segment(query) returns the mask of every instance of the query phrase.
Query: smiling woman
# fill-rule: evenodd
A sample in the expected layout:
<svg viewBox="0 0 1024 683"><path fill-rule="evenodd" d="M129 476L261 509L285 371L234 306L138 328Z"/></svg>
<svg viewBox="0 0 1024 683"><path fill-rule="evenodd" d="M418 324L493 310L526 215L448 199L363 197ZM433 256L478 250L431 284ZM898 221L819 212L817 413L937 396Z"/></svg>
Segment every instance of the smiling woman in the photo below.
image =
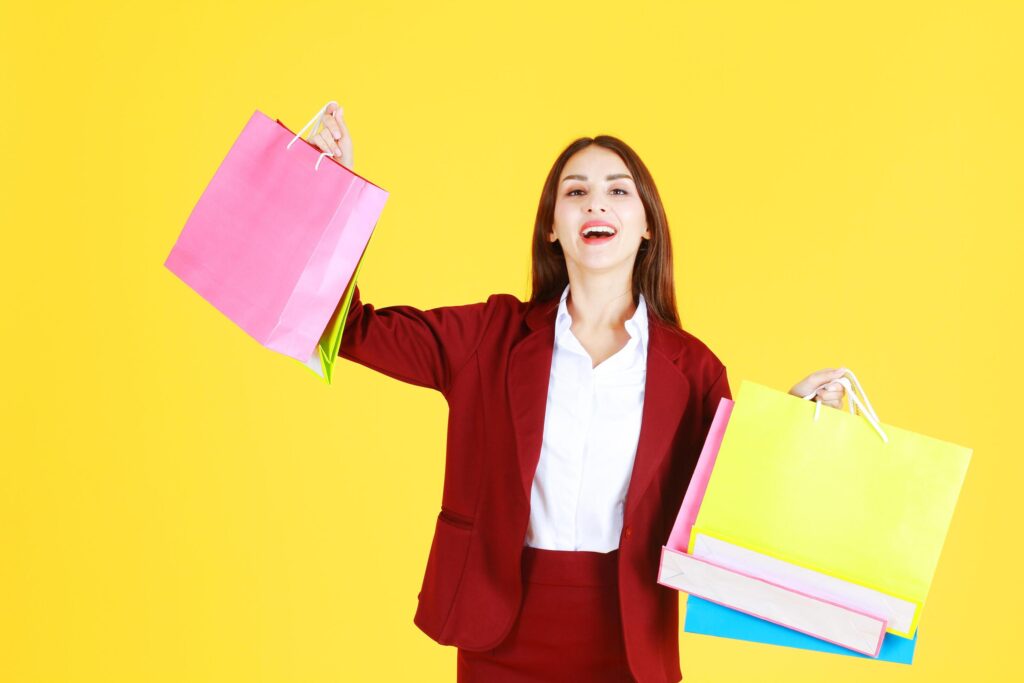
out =
<svg viewBox="0 0 1024 683"><path fill-rule="evenodd" d="M510 294L493 294L482 302L422 310L409 306L376 307L362 301L356 285L338 355L397 379L441 391L449 406L447 453L441 503L414 622L437 642L458 647L458 681L497 683L559 681L674 683L682 678L678 656L678 593L657 583L660 550L678 511L720 399L731 397L725 366L703 342L680 326L674 291L672 251L667 218L651 174L635 152L617 137L578 138L559 154L544 183L533 231L532 295L525 302ZM328 117L318 144L350 160L352 143L340 118Z"/></svg>
<svg viewBox="0 0 1024 683"><path fill-rule="evenodd" d="M603 135L592 138L579 138L566 147L555 161L542 189L533 235L532 303L557 296L569 281L584 270L615 272L620 291L628 291L636 301L642 292L653 315L670 324L679 327L674 290L671 242L666 214L652 176L635 151L624 142L612 136ZM581 232L592 225L607 225L613 230L613 236L591 239ZM581 300L579 288L572 288L577 302Z"/></svg>

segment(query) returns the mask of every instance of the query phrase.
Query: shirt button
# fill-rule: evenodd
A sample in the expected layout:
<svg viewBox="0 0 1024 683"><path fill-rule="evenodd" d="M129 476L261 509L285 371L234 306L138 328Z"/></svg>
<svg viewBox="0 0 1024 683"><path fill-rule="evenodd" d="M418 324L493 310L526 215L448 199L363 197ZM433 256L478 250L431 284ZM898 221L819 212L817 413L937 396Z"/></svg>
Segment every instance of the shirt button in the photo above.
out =
<svg viewBox="0 0 1024 683"><path fill-rule="evenodd" d="M626 526L623 532L623 535L626 539L630 538L632 534L632 530L630 526Z"/></svg>

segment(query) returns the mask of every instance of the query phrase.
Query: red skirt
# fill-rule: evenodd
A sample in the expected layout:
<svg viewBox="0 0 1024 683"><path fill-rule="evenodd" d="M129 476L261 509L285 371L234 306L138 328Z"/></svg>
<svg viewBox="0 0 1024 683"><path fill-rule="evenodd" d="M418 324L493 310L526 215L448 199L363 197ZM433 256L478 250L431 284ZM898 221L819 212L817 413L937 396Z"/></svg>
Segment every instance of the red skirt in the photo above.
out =
<svg viewBox="0 0 1024 683"><path fill-rule="evenodd" d="M492 650L480 652L457 649L457 683L529 683L577 681L592 683L634 683L626 657L619 606L617 579L618 550L605 553L590 551L555 551L524 546L522 559L524 590L520 611L506 639Z"/></svg>

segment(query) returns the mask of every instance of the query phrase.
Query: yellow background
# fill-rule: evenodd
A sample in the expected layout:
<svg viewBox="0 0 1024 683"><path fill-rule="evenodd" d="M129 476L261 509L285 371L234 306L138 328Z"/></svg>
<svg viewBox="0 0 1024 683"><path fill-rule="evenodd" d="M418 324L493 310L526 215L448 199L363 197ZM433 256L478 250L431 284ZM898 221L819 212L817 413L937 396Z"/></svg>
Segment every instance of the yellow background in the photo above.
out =
<svg viewBox="0 0 1024 683"><path fill-rule="evenodd" d="M4 4L0 14L0 138L3 314L2 449L0 484L0 682L454 681L456 651L432 642L411 623L441 493L447 407L442 397L343 361L330 388L294 361L261 348L161 265L182 226L235 137L256 108L297 130L330 98L341 102L355 143L355 169L391 192L360 277L365 302L426 307L482 301L492 292L528 293L529 239L542 182L557 153L576 136L611 133L632 144L653 171L670 217L683 322L727 363L734 391L745 377L784 390L818 368L845 365L855 370L884 422L975 448L974 455L922 620L916 660L911 667L680 633L686 681L984 681L1019 677L1021 462L1019 437L1022 258L1022 6L1016 2L522 2L499 9L484 3L246 2Z"/></svg>

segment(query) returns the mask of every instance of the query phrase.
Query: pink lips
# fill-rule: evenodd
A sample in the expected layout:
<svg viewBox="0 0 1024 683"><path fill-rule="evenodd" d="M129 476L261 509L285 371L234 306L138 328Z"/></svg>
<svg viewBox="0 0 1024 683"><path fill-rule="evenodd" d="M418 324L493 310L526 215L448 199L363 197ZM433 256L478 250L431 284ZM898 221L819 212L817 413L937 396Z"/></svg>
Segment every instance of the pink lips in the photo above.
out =
<svg viewBox="0 0 1024 683"><path fill-rule="evenodd" d="M588 221L581 226L579 233L585 244L601 244L609 241L613 239L617 233L617 228L606 221L600 221L595 220L591 221ZM584 231L588 228L594 226L606 226L610 228L615 232L611 235L609 235L598 237L592 237L588 238L583 236Z"/></svg>

